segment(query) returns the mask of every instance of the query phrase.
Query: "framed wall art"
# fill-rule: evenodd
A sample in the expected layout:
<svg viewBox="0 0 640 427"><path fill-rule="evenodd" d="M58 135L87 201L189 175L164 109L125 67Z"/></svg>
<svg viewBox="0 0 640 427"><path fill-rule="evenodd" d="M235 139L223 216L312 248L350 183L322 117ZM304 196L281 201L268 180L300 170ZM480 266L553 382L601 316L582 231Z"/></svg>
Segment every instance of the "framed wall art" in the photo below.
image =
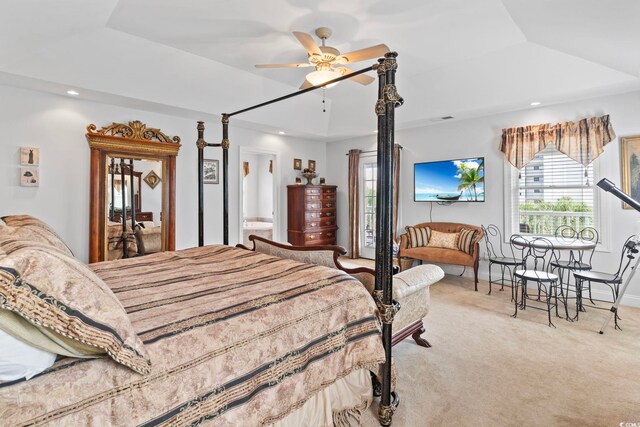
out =
<svg viewBox="0 0 640 427"><path fill-rule="evenodd" d="M293 161L293 169L296 170L302 170L302 160L300 159L294 158Z"/></svg>
<svg viewBox="0 0 640 427"><path fill-rule="evenodd" d="M314 160L308 160L308 169L313 172L317 171L316 170L316 161Z"/></svg>
<svg viewBox="0 0 640 427"><path fill-rule="evenodd" d="M39 187L39 174L37 168L27 167L21 167L20 170L20 185L26 187Z"/></svg>
<svg viewBox="0 0 640 427"><path fill-rule="evenodd" d="M39 148L33 147L21 147L20 152L20 156L21 164L25 166L39 166Z"/></svg>
<svg viewBox="0 0 640 427"><path fill-rule="evenodd" d="M622 190L635 200L640 201L640 136L632 136L630 137L624 137L620 138L621 156L622 186ZM632 209L628 204L623 203L623 209Z"/></svg>
<svg viewBox="0 0 640 427"><path fill-rule="evenodd" d="M151 170L143 179L148 186L152 189L156 189L154 188L163 180L161 180L160 176L157 175L155 171Z"/></svg>

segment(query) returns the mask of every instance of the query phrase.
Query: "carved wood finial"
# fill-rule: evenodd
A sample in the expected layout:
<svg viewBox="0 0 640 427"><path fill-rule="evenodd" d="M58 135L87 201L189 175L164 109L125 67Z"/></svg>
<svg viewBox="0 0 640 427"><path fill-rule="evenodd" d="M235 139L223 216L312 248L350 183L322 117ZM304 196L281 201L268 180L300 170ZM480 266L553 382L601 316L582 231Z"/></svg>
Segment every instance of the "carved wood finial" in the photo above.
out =
<svg viewBox="0 0 640 427"><path fill-rule="evenodd" d="M87 126L87 131L92 134L116 136L120 135L125 138L145 140L151 141L156 140L161 142L174 143L180 143L180 139L178 136L170 137L159 130L161 129L147 127L146 124L136 120L137 121L131 121L127 124L119 123L112 123L112 125L102 127L99 131L94 123Z"/></svg>

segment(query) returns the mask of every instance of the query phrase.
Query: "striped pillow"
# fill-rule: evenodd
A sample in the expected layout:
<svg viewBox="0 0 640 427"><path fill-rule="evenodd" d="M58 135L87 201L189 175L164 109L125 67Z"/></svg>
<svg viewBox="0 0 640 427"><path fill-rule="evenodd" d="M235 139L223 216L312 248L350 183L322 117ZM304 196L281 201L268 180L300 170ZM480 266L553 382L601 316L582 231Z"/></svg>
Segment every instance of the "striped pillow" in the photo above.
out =
<svg viewBox="0 0 640 427"><path fill-rule="evenodd" d="M6 253L0 259L0 309L10 310L37 327L44 328L51 334L58 334L68 340L76 340L80 347L95 348L95 353L107 353L113 360L142 374L151 373L151 363L142 342L135 332L128 316L121 303L106 284L90 269L78 261L42 243L29 244L6 240L1 249Z"/></svg>
<svg viewBox="0 0 640 427"><path fill-rule="evenodd" d="M428 243L431 237L431 229L428 227L419 227L407 226L405 227L408 237L409 248L422 247L427 246Z"/></svg>
<svg viewBox="0 0 640 427"><path fill-rule="evenodd" d="M477 230L464 228L460 230L458 239L457 244L458 249L470 255L473 255L474 243L475 243L478 232Z"/></svg>
<svg viewBox="0 0 640 427"><path fill-rule="evenodd" d="M1 218L9 228L0 229L0 234L13 235L26 240L45 242L61 250L71 257L75 256L68 246L50 226L44 222L30 215L10 215Z"/></svg>

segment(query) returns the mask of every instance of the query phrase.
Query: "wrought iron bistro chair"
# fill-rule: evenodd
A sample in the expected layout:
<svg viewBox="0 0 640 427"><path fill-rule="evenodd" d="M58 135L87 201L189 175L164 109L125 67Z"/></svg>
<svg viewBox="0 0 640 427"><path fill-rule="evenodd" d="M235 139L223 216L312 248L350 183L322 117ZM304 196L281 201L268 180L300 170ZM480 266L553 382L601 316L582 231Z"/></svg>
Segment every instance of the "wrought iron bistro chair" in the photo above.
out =
<svg viewBox="0 0 640 427"><path fill-rule="evenodd" d="M577 271L573 273L576 281L577 307L576 321L580 311L584 311L582 295L584 288L584 284L586 281L589 293L589 299L594 305L590 307L601 309L608 309L605 307L598 307L592 297L591 292L591 287L592 283L598 283L608 286L612 292L613 302L618 298L620 285L623 281L624 276L639 251L638 247L634 239L635 236L631 236L625 242L622 249L618 269L614 274L589 270L587 271ZM616 312L614 319L616 329L620 329L618 323L619 317ZM596 300L602 302L608 302L610 301Z"/></svg>
<svg viewBox="0 0 640 427"><path fill-rule="evenodd" d="M551 263L553 270L557 272L560 278L560 294L564 301L566 319L570 319L568 311L568 297L570 291L575 292L575 287L571 290L571 278L573 273L577 271L591 270L592 266L592 261L596 246L595 245L590 249L581 249L569 251L568 259L562 259L558 253L558 260ZM586 242L592 242L596 244L599 242L599 235L596 229L592 227L587 227L578 232L573 227L566 225L560 225L555 232L555 237L561 241L573 241L580 240Z"/></svg>
<svg viewBox="0 0 640 427"><path fill-rule="evenodd" d="M505 274L508 270L509 277L507 285L511 288L512 296L511 300L515 300L514 291L514 272L517 266L521 266L523 262L521 257L517 257L511 244L508 245L505 252L503 236L500 230L497 226L491 224L487 226L481 226L485 236L485 242L487 257L489 261L489 289L488 296L492 291L492 284L500 285L500 291L504 291L505 281ZM492 267L497 264L500 269L500 278L494 280L492 276Z"/></svg>
<svg viewBox="0 0 640 427"><path fill-rule="evenodd" d="M559 276L553 273L551 263L558 261L557 254L551 241L542 237L531 237L525 240L522 236L514 235L511 239L511 244L524 248L523 263L522 269L516 269L514 275L516 279L514 291L515 299L515 310L513 317L517 317L518 309L524 310L528 307L527 300L545 302L545 307L538 307L531 304L531 308L547 311L548 315L549 327L555 327L551 320L551 311L554 307L558 318L558 293L557 286L559 282ZM537 298L529 295L527 286L531 281L537 285ZM521 288L521 300L518 302L518 288ZM541 299L544 294L544 300Z"/></svg>

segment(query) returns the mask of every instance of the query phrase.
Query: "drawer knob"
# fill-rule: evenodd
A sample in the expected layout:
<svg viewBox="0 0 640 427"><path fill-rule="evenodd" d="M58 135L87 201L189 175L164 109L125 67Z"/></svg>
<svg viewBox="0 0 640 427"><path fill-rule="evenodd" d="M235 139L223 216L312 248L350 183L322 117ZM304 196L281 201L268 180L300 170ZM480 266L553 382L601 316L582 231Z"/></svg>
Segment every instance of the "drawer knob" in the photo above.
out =
<svg viewBox="0 0 640 427"><path fill-rule="evenodd" d="M312 227L316 227L317 225L317 223L311 223L310 226Z"/></svg>
<svg viewBox="0 0 640 427"><path fill-rule="evenodd" d="M326 206L327 207L329 208L333 206L331 203L327 203Z"/></svg>
<svg viewBox="0 0 640 427"><path fill-rule="evenodd" d="M311 235L310 234L309 239L314 239L315 236Z"/></svg>
<svg viewBox="0 0 640 427"><path fill-rule="evenodd" d="M333 233L326 233L326 236L331 237L333 236Z"/></svg>

